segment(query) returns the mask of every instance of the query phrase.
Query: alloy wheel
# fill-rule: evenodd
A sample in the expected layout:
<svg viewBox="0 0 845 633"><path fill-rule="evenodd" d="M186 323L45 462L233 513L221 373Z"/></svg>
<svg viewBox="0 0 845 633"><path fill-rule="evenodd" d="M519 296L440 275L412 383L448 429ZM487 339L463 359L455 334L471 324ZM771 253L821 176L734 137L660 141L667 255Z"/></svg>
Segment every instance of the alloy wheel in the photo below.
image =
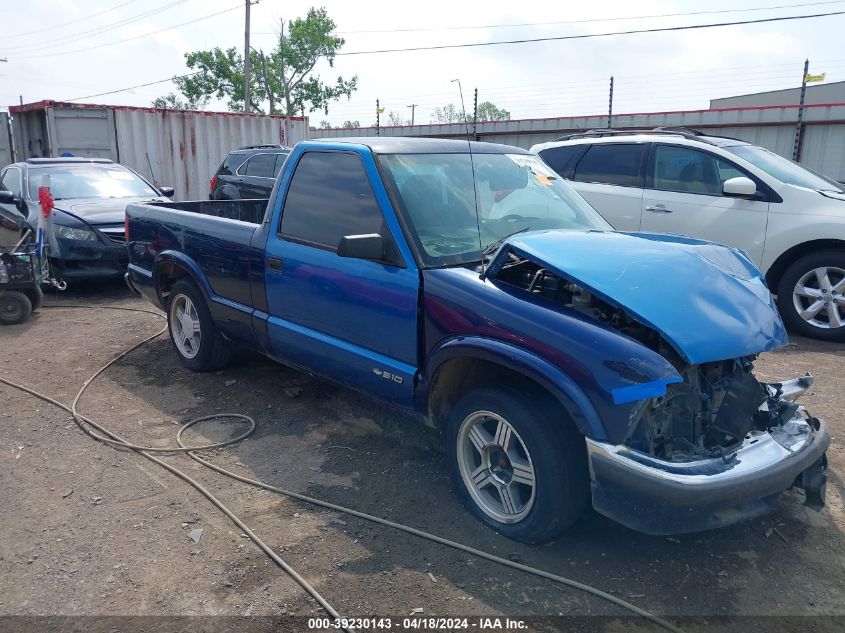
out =
<svg viewBox="0 0 845 633"><path fill-rule="evenodd" d="M502 523L518 523L532 510L536 495L536 478L532 460L525 444L513 426L504 417L489 411L476 411L465 418L460 427L457 440L457 459L462 479L474 502L488 516Z"/></svg>
<svg viewBox="0 0 845 633"><path fill-rule="evenodd" d="M185 358L192 359L199 353L201 338L201 330L199 316L192 300L187 295L179 294L171 301L170 316L170 325L173 339L179 351Z"/></svg>
<svg viewBox="0 0 845 633"><path fill-rule="evenodd" d="M807 272L798 280L793 291L793 303L796 311L801 318L812 326L825 329L833 329L845 326L845 270L837 267L819 267Z"/></svg>

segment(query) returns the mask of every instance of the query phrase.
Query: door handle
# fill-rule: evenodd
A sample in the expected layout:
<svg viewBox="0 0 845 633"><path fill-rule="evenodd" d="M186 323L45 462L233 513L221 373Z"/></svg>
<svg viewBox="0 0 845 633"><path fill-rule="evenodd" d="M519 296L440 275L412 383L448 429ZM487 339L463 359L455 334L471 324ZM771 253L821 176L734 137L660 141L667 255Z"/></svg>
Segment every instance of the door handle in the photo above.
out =
<svg viewBox="0 0 845 633"><path fill-rule="evenodd" d="M666 208L663 204L654 205L645 207L645 210L648 211L658 213L672 213L671 209Z"/></svg>
<svg viewBox="0 0 845 633"><path fill-rule="evenodd" d="M269 269L281 272L283 269L283 262L281 259L274 257L267 257L267 264Z"/></svg>

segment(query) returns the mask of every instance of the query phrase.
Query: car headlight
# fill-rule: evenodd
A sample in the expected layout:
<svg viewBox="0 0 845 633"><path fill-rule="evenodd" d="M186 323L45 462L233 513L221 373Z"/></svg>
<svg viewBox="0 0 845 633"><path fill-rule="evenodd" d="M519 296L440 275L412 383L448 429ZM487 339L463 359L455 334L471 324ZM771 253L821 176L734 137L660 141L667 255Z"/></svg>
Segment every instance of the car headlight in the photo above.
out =
<svg viewBox="0 0 845 633"><path fill-rule="evenodd" d="M97 237L95 233L89 229L79 228L74 228L54 223L53 228L54 233L59 237L72 240L87 241L96 241Z"/></svg>

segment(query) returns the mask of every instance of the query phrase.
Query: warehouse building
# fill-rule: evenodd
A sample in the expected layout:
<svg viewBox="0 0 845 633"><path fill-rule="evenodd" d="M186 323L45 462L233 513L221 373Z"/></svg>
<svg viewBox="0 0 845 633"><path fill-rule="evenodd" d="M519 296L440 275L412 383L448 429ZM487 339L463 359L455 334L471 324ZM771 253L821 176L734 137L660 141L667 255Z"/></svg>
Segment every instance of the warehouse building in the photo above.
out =
<svg viewBox="0 0 845 633"><path fill-rule="evenodd" d="M710 100L710 109L715 109L788 105L799 104L801 87L748 94L714 99ZM845 103L845 81L815 85L811 84L806 87L805 100L805 105L840 104Z"/></svg>

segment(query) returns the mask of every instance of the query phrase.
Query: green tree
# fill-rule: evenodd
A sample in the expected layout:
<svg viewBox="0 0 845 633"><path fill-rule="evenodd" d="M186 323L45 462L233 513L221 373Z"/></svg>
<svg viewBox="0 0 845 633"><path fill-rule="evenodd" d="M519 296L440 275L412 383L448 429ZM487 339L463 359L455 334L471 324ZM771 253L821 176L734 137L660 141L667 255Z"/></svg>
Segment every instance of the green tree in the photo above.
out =
<svg viewBox="0 0 845 633"><path fill-rule="evenodd" d="M330 121L324 119L320 121L319 128L322 129L330 129L332 126L330 122Z"/></svg>
<svg viewBox="0 0 845 633"><path fill-rule="evenodd" d="M450 103L442 108L437 108L432 112L431 119L432 123L454 123L462 121L462 112L456 108L454 104Z"/></svg>
<svg viewBox="0 0 845 633"><path fill-rule="evenodd" d="M324 8L316 9L312 7L305 18L299 18L280 24L279 39L275 49L265 54L264 50L250 51L251 74L250 79L250 112L295 115L305 108L309 111L322 110L327 114L330 102L345 96L350 97L357 87L357 75L348 81L339 75L334 81L326 82L312 72L318 62L323 59L332 69L338 51L346 41L332 34L336 25ZM244 58L234 47L224 50L218 47L213 49L186 53L186 65L196 73L174 79L181 93L187 101L214 97L227 100L229 109L233 111L244 111Z"/></svg>
<svg viewBox="0 0 845 633"><path fill-rule="evenodd" d="M195 99L183 98L171 92L167 95L155 99L152 103L152 107L164 109L185 110L202 110L208 103L209 99L206 97Z"/></svg>
<svg viewBox="0 0 845 633"><path fill-rule="evenodd" d="M498 107L491 102L487 101L478 104L477 121L484 121L510 120L511 115L509 111ZM453 104L450 103L441 108L437 108L432 112L431 119L433 123L463 123L462 111ZM472 112L467 112L467 121L471 123L473 119Z"/></svg>
<svg viewBox="0 0 845 633"><path fill-rule="evenodd" d="M387 124L393 126L400 126L405 125L405 122L400 114L392 110L387 113Z"/></svg>
<svg viewBox="0 0 845 633"><path fill-rule="evenodd" d="M360 122L357 120L345 120L343 123L342 127L345 128L360 128Z"/></svg>
<svg viewBox="0 0 845 633"><path fill-rule="evenodd" d="M500 108L491 102L487 101L478 104L477 119L479 121L497 121L510 120L511 116L510 112L502 108Z"/></svg>

